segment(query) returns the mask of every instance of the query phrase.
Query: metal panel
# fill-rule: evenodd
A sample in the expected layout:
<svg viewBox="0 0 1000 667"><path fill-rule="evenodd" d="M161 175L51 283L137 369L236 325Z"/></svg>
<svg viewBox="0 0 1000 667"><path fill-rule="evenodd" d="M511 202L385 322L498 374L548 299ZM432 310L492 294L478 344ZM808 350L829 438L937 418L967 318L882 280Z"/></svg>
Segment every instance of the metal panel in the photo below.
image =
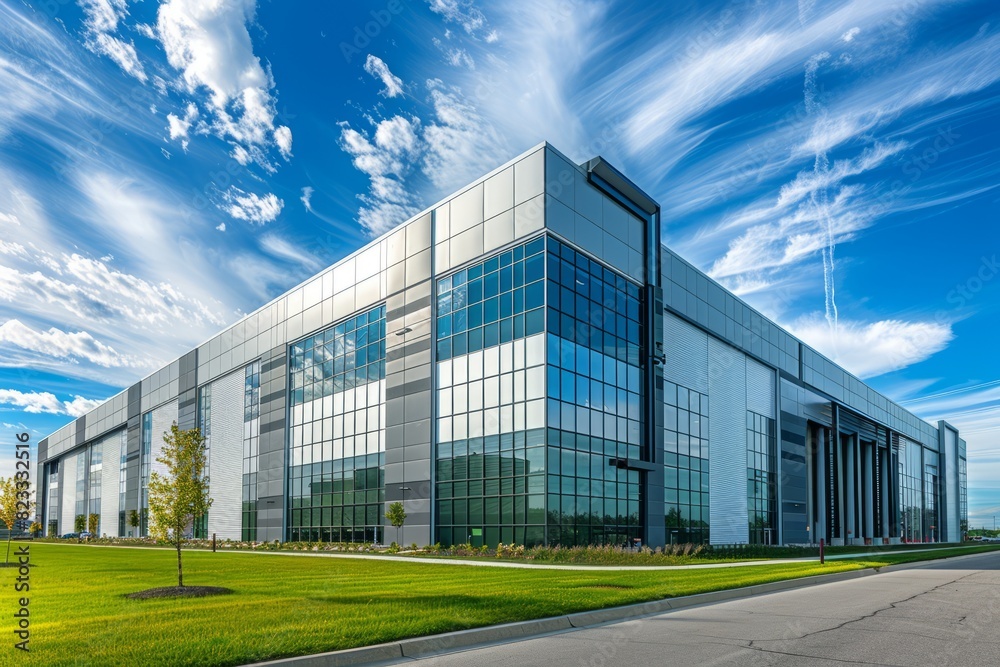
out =
<svg viewBox="0 0 1000 667"><path fill-rule="evenodd" d="M707 334L669 313L665 313L665 352L664 379L703 393L709 393Z"/></svg>
<svg viewBox="0 0 1000 667"><path fill-rule="evenodd" d="M152 424L150 462L150 475L154 472L160 475L167 475L166 466L156 460L161 456L164 443L164 434L169 432L171 425L177 420L178 402L174 400L154 409L152 413ZM150 515L149 522L151 527L153 520Z"/></svg>
<svg viewBox="0 0 1000 667"><path fill-rule="evenodd" d="M122 430L102 439L96 446L102 447L101 501L100 508L100 531L102 535L118 536L119 522L119 480L121 455L127 444L127 430Z"/></svg>
<svg viewBox="0 0 1000 667"><path fill-rule="evenodd" d="M947 426L943 425L944 439L943 471L938 473L944 475L944 492L942 513L946 516L946 527L947 533L944 539L949 542L957 542L961 541L958 478L958 440L957 433Z"/></svg>
<svg viewBox="0 0 1000 667"><path fill-rule="evenodd" d="M213 503L208 515L208 534L216 534L221 539L239 540L242 536L242 474L243 452L244 398L245 372L241 370L232 373L212 383L211 394L211 410L209 466L210 493Z"/></svg>
<svg viewBox="0 0 1000 667"><path fill-rule="evenodd" d="M746 358L746 377L747 409L775 420L775 375L773 370L750 358Z"/></svg>
<svg viewBox="0 0 1000 667"><path fill-rule="evenodd" d="M76 513L76 497L78 457L83 455L82 450L62 458L62 473L59 490L61 495L60 500L61 515L59 529L60 535L74 530L74 520Z"/></svg>
<svg viewBox="0 0 1000 667"><path fill-rule="evenodd" d="M713 338L708 339L708 353L711 360L711 371L709 375L709 430L710 540L712 544L748 543L746 428L746 367L744 354Z"/></svg>

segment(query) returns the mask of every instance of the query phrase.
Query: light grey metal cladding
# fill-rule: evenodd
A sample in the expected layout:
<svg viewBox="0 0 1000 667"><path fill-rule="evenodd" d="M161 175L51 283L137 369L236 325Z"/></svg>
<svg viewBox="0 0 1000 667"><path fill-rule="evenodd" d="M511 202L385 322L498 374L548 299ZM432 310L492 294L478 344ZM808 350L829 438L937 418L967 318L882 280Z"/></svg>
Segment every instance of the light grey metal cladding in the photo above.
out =
<svg viewBox="0 0 1000 667"><path fill-rule="evenodd" d="M709 436L710 540L712 544L748 543L749 535L746 482L747 478L746 392L747 382L745 354L714 338L707 337L709 361Z"/></svg>
<svg viewBox="0 0 1000 667"><path fill-rule="evenodd" d="M211 398L212 404L210 430L211 437L208 469L210 492L213 502L208 517L208 535L216 534L220 539L240 540L242 536L242 485L245 372L235 371L211 383Z"/></svg>
<svg viewBox="0 0 1000 667"><path fill-rule="evenodd" d="M286 446L285 435L287 411L287 356L286 347L282 345L264 353L261 360L261 380L260 427L257 487L258 509L258 540L284 539Z"/></svg>
<svg viewBox="0 0 1000 667"><path fill-rule="evenodd" d="M120 463L122 451L126 444L126 431L123 429L102 438L92 446L101 448L102 459L100 513L100 535L119 536L119 513L120 495L119 491Z"/></svg>
<svg viewBox="0 0 1000 667"><path fill-rule="evenodd" d="M431 467L432 463L431 444L432 427L431 412L432 381L431 376L431 281L427 280L387 300L387 328L385 430L386 454L385 477L386 503L402 501L409 517L400 539L404 543L431 543Z"/></svg>
<svg viewBox="0 0 1000 667"><path fill-rule="evenodd" d="M707 334L672 314L665 314L664 331L665 348L664 379L705 394L709 392L709 363L707 341Z"/></svg>
<svg viewBox="0 0 1000 667"><path fill-rule="evenodd" d="M60 523L58 529L60 534L74 531L74 521L76 514L76 503L78 458L86 454L81 450L68 455L60 461L60 506L61 510Z"/></svg>
<svg viewBox="0 0 1000 667"><path fill-rule="evenodd" d="M952 502L945 502L941 513L945 519L946 541L953 542L962 541L959 501L958 432L943 420L939 424L939 431L942 441L942 455L940 460L943 464L942 469L939 473L943 478L943 489L946 498Z"/></svg>
<svg viewBox="0 0 1000 667"><path fill-rule="evenodd" d="M932 448L937 446L937 429L893 402L765 317L665 246L661 250L662 261L661 268L665 306L748 354L822 392L844 405Z"/></svg>
<svg viewBox="0 0 1000 667"><path fill-rule="evenodd" d="M545 148L545 224L546 228L639 281L645 281L645 223L589 182L585 170L574 164L551 146Z"/></svg>
<svg viewBox="0 0 1000 667"><path fill-rule="evenodd" d="M177 420L178 400L172 400L152 410L152 427L150 461L150 472L156 472L161 475L167 475L166 466L156 460L161 455L164 444L164 435L170 432L172 424Z"/></svg>
<svg viewBox="0 0 1000 667"><path fill-rule="evenodd" d="M750 358L746 358L747 409L772 419L776 419L776 383L774 370Z"/></svg>

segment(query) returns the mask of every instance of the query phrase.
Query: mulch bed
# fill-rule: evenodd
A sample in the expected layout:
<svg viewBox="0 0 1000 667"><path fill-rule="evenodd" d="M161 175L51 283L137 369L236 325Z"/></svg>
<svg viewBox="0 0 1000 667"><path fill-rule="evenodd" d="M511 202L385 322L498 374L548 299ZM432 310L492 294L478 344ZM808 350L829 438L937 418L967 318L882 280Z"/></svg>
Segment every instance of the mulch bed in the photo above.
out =
<svg viewBox="0 0 1000 667"><path fill-rule="evenodd" d="M222 587L200 586L184 586L182 587L174 586L149 589L125 595L126 598L131 599L171 598L184 597L203 597L217 595L233 594L234 590Z"/></svg>

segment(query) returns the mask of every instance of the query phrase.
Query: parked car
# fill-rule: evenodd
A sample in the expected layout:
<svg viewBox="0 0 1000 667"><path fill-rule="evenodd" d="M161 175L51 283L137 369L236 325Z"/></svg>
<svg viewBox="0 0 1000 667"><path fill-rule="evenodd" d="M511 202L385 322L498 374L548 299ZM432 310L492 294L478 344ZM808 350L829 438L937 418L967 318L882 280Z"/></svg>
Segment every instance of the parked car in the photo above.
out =
<svg viewBox="0 0 1000 667"><path fill-rule="evenodd" d="M79 533L66 533L61 536L61 539L76 539L79 537Z"/></svg>
<svg viewBox="0 0 1000 667"><path fill-rule="evenodd" d="M93 537L92 533L88 531L85 531L79 534L79 539L89 539Z"/></svg>

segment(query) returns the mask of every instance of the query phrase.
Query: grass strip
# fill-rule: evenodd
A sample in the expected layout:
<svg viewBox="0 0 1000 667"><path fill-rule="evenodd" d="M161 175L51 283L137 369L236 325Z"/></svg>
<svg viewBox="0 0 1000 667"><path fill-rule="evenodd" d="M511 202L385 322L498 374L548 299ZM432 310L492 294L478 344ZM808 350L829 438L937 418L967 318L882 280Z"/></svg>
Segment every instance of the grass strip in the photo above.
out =
<svg viewBox="0 0 1000 667"><path fill-rule="evenodd" d="M37 665L232 665L381 643L399 639L796 578L996 549L953 549L852 560L677 571L564 571L470 567L442 567L431 564L313 557L274 558L265 554L185 552L185 580L187 584L233 588L235 594L203 598L130 600L123 596L144 589L175 584L175 559L169 551L38 544L31 545L31 663ZM9 640L0 649L0 664L13 664L18 658ZM0 583L9 591L17 570L0 570Z"/></svg>

